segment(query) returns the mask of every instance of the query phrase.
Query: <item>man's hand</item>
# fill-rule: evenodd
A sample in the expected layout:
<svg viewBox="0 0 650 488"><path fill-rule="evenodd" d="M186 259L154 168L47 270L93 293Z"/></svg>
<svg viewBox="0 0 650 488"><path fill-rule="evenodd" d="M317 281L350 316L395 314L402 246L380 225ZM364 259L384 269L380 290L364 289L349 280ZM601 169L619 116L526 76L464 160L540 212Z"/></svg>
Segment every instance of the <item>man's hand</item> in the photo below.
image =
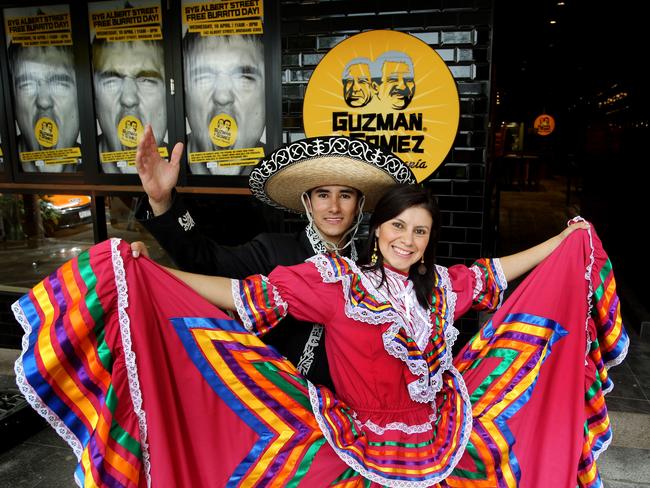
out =
<svg viewBox="0 0 650 488"><path fill-rule="evenodd" d="M136 168L144 190L147 194L150 204L155 216L160 215L168 210L171 206L171 193L177 182L180 165L180 160L183 150L183 143L178 143L174 146L169 163L160 156L151 125L147 124L143 136L138 145L136 155Z"/></svg>
<svg viewBox="0 0 650 488"><path fill-rule="evenodd" d="M148 250L144 242L140 241L136 241L130 244L133 258L138 258L141 254L148 258L150 257L148 251Z"/></svg>

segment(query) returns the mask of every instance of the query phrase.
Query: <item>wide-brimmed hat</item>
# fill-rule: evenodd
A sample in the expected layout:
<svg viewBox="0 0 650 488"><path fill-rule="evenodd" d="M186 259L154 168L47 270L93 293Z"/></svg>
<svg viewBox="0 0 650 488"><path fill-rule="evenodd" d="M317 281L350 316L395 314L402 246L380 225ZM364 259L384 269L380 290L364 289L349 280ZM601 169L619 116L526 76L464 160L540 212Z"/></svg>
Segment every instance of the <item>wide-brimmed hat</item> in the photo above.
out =
<svg viewBox="0 0 650 488"><path fill-rule="evenodd" d="M280 147L264 158L254 167L249 178L249 186L253 194L262 201L272 206L293 212L304 213L304 208L301 201L301 194L320 186L338 185L350 187L359 190L365 197L364 210L372 210L378 200L387 188L395 184L413 184L417 182L411 170L400 158L389 152L362 140L333 136L323 136L303 139Z"/></svg>

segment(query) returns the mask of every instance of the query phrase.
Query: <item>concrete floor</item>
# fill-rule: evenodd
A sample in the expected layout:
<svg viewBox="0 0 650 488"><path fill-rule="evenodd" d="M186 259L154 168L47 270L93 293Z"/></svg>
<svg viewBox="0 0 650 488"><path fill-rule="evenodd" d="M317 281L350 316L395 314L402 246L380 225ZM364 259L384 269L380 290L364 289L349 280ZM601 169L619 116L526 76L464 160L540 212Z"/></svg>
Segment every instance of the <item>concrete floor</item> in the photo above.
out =
<svg viewBox="0 0 650 488"><path fill-rule="evenodd" d="M650 488L650 338L640 338L634 330L641 330L638 324L628 323L627 330L631 337L631 344L626 361L610 371L616 388L606 397L615 436L612 444L599 460L598 465L607 488ZM501 192L499 255L508 254L525 248L559 232L566 220L565 186L563 180L549 179L543 181L538 192ZM73 453L51 428L43 427L25 440L0 455L0 488L74 488L73 473L76 463ZM78 252L76 248L87 247L88 236L77 236L67 242L57 241L54 246L30 252L33 260L27 266L16 257L16 250L0 250L0 259L10 264L5 272L18 273L26 286L31 286L36 281ZM0 349L0 389L14 384L13 363L20 351ZM632 299L627 302L628 309L623 308L623 318L643 316L646 312L631 309L640 301ZM143 238L137 231L115 231L111 233L129 240ZM159 247L152 243L152 254L164 261L165 257Z"/></svg>

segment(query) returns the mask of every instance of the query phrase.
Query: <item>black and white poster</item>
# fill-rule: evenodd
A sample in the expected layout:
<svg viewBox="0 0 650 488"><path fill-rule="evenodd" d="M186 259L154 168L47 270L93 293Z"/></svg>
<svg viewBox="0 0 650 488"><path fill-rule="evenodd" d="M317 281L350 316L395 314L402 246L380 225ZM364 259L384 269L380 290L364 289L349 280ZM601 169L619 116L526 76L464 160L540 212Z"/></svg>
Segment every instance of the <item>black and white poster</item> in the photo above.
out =
<svg viewBox="0 0 650 488"><path fill-rule="evenodd" d="M266 120L264 47L262 42L263 26L263 0L253 0L244 2L227 0L207 2L183 0L182 7L184 89L188 161L191 174L222 175L248 175L253 167L264 154Z"/></svg>
<svg viewBox="0 0 650 488"><path fill-rule="evenodd" d="M167 158L167 115L165 71L161 4L159 0L116 1L91 2L88 6L89 16L99 156L102 173L136 173L135 162L136 148L147 124L151 125L162 156Z"/></svg>
<svg viewBox="0 0 650 488"><path fill-rule="evenodd" d="M56 173L77 171L82 162L81 158L77 85L73 55L69 5L47 5L49 6L4 9L5 28L13 95L19 159L24 172Z"/></svg>

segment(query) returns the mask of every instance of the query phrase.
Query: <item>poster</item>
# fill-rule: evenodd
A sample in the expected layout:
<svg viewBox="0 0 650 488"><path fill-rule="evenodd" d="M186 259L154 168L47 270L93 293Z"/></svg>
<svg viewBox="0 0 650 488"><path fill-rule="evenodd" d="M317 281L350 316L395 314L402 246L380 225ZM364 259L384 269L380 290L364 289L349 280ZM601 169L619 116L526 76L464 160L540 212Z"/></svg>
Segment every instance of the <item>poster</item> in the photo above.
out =
<svg viewBox="0 0 650 488"><path fill-rule="evenodd" d="M15 121L19 158L23 171L49 173L74 172L78 170L81 161L77 83L74 65L69 5L47 5L49 6L4 9L4 17L9 66L13 88Z"/></svg>
<svg viewBox="0 0 650 488"><path fill-rule="evenodd" d="M99 158L102 173L136 173L135 162L136 148L147 124L151 125L162 157L168 157L167 143L167 115L165 69L162 27L162 10L160 0L94 1L88 4L94 86Z"/></svg>
<svg viewBox="0 0 650 488"><path fill-rule="evenodd" d="M305 94L303 116L306 137L334 135L363 139L395 154L408 164L419 182L431 175L442 163L452 146L458 129L460 106L456 84L446 64L433 49L416 37L396 31L376 30L355 35L343 41L330 50L318 64L311 77Z"/></svg>
<svg viewBox="0 0 650 488"><path fill-rule="evenodd" d="M265 153L266 128L264 47L262 42L263 26L263 0L197 2L190 0L183 0L182 5L184 90L186 119L187 155L191 174L222 175L248 175L252 168Z"/></svg>

